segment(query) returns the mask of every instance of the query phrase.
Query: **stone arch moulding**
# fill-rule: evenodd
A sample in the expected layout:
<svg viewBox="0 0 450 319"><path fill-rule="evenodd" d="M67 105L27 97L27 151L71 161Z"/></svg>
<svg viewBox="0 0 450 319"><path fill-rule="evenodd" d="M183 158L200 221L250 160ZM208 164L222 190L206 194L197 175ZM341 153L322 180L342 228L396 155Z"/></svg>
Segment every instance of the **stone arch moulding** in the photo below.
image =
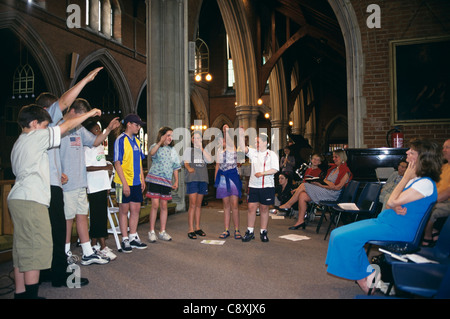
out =
<svg viewBox="0 0 450 319"><path fill-rule="evenodd" d="M11 30L19 39L25 43L39 66L45 80L48 91L57 96L61 96L65 91L62 73L52 53L44 43L43 39L39 35L20 15L12 12L7 12L3 13L0 13L0 29L7 28Z"/></svg>
<svg viewBox="0 0 450 319"><path fill-rule="evenodd" d="M365 71L365 65L362 47L361 34L356 15L350 1L346 0L328 0L329 3L336 16L342 32L345 45L347 78L348 120L349 125L348 136L349 148L362 148L366 146L363 143L364 138L363 131L363 117L366 113L366 102L362 92L363 83Z"/></svg>
<svg viewBox="0 0 450 319"><path fill-rule="evenodd" d="M254 48L250 28L248 24L244 6L241 0L218 0L217 2L223 19L226 31L229 37L231 53L235 72L236 86L236 99L238 103L238 107L242 105L245 106L255 106L258 98L258 80L256 63L256 59L254 53Z"/></svg>
<svg viewBox="0 0 450 319"><path fill-rule="evenodd" d="M336 126L335 125L342 123L341 124L348 126L348 122L349 123L345 117L341 115L338 115L331 119L330 119L324 128L323 131L321 143L322 145L326 145L328 140L331 129L332 129Z"/></svg>
<svg viewBox="0 0 450 319"><path fill-rule="evenodd" d="M107 49L102 48L92 53L83 60L78 67L75 73L74 79L71 84L72 87L78 78L81 72L86 68L92 63L98 61L103 65L110 76L112 80L115 84L119 98L120 106L124 115L133 112L137 108L133 100L130 88L123 72L119 65L111 54Z"/></svg>
<svg viewBox="0 0 450 319"><path fill-rule="evenodd" d="M221 129L223 125L227 124L230 128L234 128L235 127L233 122L231 121L229 117L223 114L220 114L214 121L211 125L211 127L213 127Z"/></svg>
<svg viewBox="0 0 450 319"><path fill-rule="evenodd" d="M143 94L146 94L147 90L147 79L145 79L142 84L139 90L139 92L137 96L135 105L133 110L131 110L131 113L138 113L139 102ZM148 101L145 103L148 105ZM148 100L148 98L146 99Z"/></svg>
<svg viewBox="0 0 450 319"><path fill-rule="evenodd" d="M209 120L207 108L203 99L200 93L197 88L194 87L191 92L191 100L193 104L196 115L196 119L200 119L202 121L202 125L209 125Z"/></svg>

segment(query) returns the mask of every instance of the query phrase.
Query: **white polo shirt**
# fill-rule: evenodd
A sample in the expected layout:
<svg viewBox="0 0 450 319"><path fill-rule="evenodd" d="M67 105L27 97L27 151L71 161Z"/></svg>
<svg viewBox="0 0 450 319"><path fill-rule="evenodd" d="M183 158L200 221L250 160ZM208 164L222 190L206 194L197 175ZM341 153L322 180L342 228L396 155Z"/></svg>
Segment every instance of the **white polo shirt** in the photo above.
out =
<svg viewBox="0 0 450 319"><path fill-rule="evenodd" d="M279 171L279 161L278 157L276 153L270 150L260 151L250 148L249 147L247 155L249 157L251 165L251 173L249 183L249 187L254 188L262 188L275 187L274 174L263 176L258 178L254 175L258 172L269 171L267 170L274 169Z"/></svg>

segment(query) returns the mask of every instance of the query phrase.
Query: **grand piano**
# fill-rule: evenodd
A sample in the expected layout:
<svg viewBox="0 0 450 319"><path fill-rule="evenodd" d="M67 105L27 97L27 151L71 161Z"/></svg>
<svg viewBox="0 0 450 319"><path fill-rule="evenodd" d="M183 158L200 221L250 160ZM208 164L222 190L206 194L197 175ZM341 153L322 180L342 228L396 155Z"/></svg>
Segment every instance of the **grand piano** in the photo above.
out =
<svg viewBox="0 0 450 319"><path fill-rule="evenodd" d="M346 152L348 158L347 163L353 175L353 179L359 181L363 184L369 182L384 182L388 177L378 178L376 172L377 168L393 168L396 170L401 159L406 159L406 154L407 148L369 148L367 149L347 149Z"/></svg>

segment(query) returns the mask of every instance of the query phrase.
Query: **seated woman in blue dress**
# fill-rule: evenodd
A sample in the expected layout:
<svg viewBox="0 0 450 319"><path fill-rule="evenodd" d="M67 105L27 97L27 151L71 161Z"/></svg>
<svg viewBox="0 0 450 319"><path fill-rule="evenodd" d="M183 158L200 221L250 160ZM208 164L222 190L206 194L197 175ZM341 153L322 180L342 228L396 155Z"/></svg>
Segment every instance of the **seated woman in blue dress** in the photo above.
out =
<svg viewBox="0 0 450 319"><path fill-rule="evenodd" d="M433 205L437 198L436 182L439 181L442 162L442 154L437 143L426 140L415 140L410 143L410 149L406 152L409 165L402 179L391 194L387 204L388 209L381 212L377 218L360 221L335 229L330 236L328 251L326 260L327 270L330 274L347 279L356 281L365 293L370 292L374 284L375 273L370 265L364 246L369 240L411 241L414 237L420 222L429 205Z"/></svg>
<svg viewBox="0 0 450 319"><path fill-rule="evenodd" d="M319 182L306 183L302 183L297 189L289 201L279 207L281 210L285 209L289 209L298 201L299 210L298 219L295 225L292 226L288 229L296 230L301 227L305 230L305 224L304 220L307 208L309 202L319 203L321 201L332 201L337 200L343 188L351 178L351 173L346 163L347 157L343 150L335 150L333 153L333 163L328 170L326 177L324 180L325 184L317 183Z"/></svg>

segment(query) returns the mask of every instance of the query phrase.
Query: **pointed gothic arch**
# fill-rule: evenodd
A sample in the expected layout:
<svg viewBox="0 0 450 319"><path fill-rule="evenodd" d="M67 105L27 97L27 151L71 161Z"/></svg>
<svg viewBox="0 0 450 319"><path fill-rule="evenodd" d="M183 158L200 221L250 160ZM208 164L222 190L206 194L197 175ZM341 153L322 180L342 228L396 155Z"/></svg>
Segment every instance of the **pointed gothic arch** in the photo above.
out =
<svg viewBox="0 0 450 319"><path fill-rule="evenodd" d="M345 45L346 61L347 77L348 123L351 123L348 129L348 139L349 147L354 148L360 148L365 147L363 140L364 136L363 131L363 117L366 116L366 101L363 95L363 86L365 71L365 64L362 46L361 33L355 12L350 2L345 0L328 0L329 3L336 16L343 35Z"/></svg>
<svg viewBox="0 0 450 319"><path fill-rule="evenodd" d="M0 29L5 28L9 29L20 39L26 44L29 51L33 56L40 69L45 80L48 91L51 92L57 96L61 96L66 91L63 82L64 84L62 73L58 65L51 52L37 32L19 15L14 12L5 12L0 14Z"/></svg>
<svg viewBox="0 0 450 319"><path fill-rule="evenodd" d="M131 91L127 81L125 75L117 62L108 50L103 48L96 51L92 53L83 60L78 67L75 73L74 79L71 84L72 87L78 78L81 72L92 63L97 61L101 63L105 68L115 85L118 94L120 106L124 115L135 111L135 105L134 101L132 97Z"/></svg>
<svg viewBox="0 0 450 319"><path fill-rule="evenodd" d="M193 105L195 112L195 118L201 120L203 124L204 125L208 125L209 121L209 118L207 109L204 101L199 90L195 87L193 87L191 94L191 101Z"/></svg>

